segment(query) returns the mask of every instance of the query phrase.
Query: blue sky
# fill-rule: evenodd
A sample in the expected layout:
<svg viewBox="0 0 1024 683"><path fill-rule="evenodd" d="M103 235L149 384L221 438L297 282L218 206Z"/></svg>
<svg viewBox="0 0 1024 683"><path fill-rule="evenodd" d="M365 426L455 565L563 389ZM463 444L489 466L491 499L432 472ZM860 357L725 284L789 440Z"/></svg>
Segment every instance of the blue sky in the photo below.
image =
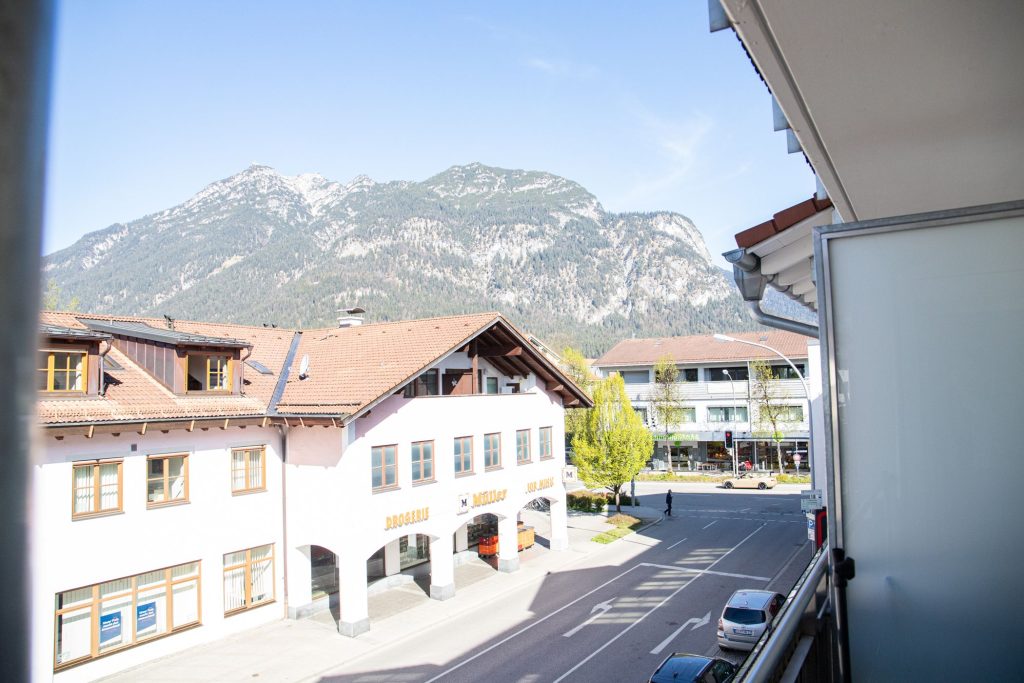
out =
<svg viewBox="0 0 1024 683"><path fill-rule="evenodd" d="M59 2L51 119L44 252L66 247L85 233L177 205L209 183L233 174L258 161L290 175L312 171L341 182L363 173L377 180L423 180L453 165L477 161L494 166L549 171L581 183L611 211L675 210L690 217L704 234L714 255L733 247L732 235L813 194L815 181L801 155L786 155L784 135L771 131L770 97L732 32L708 33L705 2L346 2L64 0Z"/></svg>

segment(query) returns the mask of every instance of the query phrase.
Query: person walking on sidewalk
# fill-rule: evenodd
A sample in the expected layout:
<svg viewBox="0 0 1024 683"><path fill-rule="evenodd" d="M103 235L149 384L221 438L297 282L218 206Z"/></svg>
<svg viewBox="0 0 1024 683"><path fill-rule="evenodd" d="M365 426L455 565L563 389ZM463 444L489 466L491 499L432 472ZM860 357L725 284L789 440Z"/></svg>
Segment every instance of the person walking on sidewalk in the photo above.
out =
<svg viewBox="0 0 1024 683"><path fill-rule="evenodd" d="M672 508L672 498L673 498L671 489L669 489L666 495L666 506L665 513L667 516L671 516Z"/></svg>

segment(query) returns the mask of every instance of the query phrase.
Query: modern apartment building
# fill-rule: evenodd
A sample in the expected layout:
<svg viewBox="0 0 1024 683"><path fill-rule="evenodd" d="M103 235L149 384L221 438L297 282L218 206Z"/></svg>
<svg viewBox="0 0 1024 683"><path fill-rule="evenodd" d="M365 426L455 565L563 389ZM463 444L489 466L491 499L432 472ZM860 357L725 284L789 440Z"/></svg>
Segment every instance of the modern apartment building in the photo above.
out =
<svg viewBox="0 0 1024 683"><path fill-rule="evenodd" d="M567 548L564 466L564 405L589 405L590 399L498 313L409 321L308 330L44 312L36 372L43 458L34 465L31 490L33 530L32 663L34 680L89 681L161 656L281 618L304 616L329 607L329 595L338 593L340 633L353 636L369 630L368 583L429 562L431 598L443 600L455 597L454 566L484 529L499 536L498 570L517 570L517 512L541 496L551 503L550 549Z"/></svg>
<svg viewBox="0 0 1024 683"><path fill-rule="evenodd" d="M651 465L655 469L690 470L732 469L732 454L725 446L725 433L731 430L739 463L749 461L755 468L779 470L778 455L781 450L783 468L789 470L808 469L809 413L805 385L790 365L770 351L738 342L720 341L709 335L623 340L593 363L594 371L604 378L614 372L622 376L631 402L655 436L656 446ZM791 360L801 375L806 375L808 354L807 337L789 332L773 331L762 333L734 333L731 337L772 347ZM678 397L678 420L666 425L655 407L658 389L654 366L662 359L671 359L679 370L675 391ZM775 429L770 423L757 397L756 383L751 381L751 363L756 360L766 361L775 379L769 385L769 399L777 410Z"/></svg>

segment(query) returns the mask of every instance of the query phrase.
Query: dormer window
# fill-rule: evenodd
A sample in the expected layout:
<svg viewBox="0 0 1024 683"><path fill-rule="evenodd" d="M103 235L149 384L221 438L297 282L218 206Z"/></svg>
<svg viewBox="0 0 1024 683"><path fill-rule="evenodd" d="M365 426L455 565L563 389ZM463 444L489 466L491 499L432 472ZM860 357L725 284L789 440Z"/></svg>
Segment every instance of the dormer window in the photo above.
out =
<svg viewBox="0 0 1024 683"><path fill-rule="evenodd" d="M187 392L220 391L226 392L231 390L230 356L225 355L198 353L188 353L187 358Z"/></svg>
<svg viewBox="0 0 1024 683"><path fill-rule="evenodd" d="M58 393L63 392L71 392L84 393L86 384L87 351L54 351L44 350L39 355L39 360L37 368L38 387L41 391Z"/></svg>

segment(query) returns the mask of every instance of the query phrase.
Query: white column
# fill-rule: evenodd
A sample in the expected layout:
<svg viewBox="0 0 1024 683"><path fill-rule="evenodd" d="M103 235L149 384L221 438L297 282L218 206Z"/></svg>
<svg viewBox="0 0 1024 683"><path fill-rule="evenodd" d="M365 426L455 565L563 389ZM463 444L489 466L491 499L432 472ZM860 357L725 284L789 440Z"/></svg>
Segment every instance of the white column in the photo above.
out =
<svg viewBox="0 0 1024 683"><path fill-rule="evenodd" d="M367 632L370 628L368 613L366 560L356 555L356 558L349 557L339 558L339 586L340 616L338 628L340 634L351 637Z"/></svg>
<svg viewBox="0 0 1024 683"><path fill-rule="evenodd" d="M514 515L500 519L498 523L499 543L498 571L510 573L519 570L517 519Z"/></svg>
<svg viewBox="0 0 1024 683"><path fill-rule="evenodd" d="M430 553L431 571L430 597L437 600L447 600L455 596L454 571L453 540L451 534L443 533L436 539L431 539L429 549Z"/></svg>
<svg viewBox="0 0 1024 683"><path fill-rule="evenodd" d="M400 572L401 567L400 548L400 539L397 539L385 545L385 549L383 561L384 571L384 576L391 576Z"/></svg>
<svg viewBox="0 0 1024 683"><path fill-rule="evenodd" d="M305 549L292 547L286 550L288 554L288 572L285 578L288 590L288 617L294 619L303 618L312 614L311 559L309 546L304 546Z"/></svg>
<svg viewBox="0 0 1024 683"><path fill-rule="evenodd" d="M550 502L550 521L551 527L550 550L567 550L569 547L569 543L567 527L567 504L565 500Z"/></svg>
<svg viewBox="0 0 1024 683"><path fill-rule="evenodd" d="M455 532L455 552L462 552L468 549L468 525L463 525Z"/></svg>

